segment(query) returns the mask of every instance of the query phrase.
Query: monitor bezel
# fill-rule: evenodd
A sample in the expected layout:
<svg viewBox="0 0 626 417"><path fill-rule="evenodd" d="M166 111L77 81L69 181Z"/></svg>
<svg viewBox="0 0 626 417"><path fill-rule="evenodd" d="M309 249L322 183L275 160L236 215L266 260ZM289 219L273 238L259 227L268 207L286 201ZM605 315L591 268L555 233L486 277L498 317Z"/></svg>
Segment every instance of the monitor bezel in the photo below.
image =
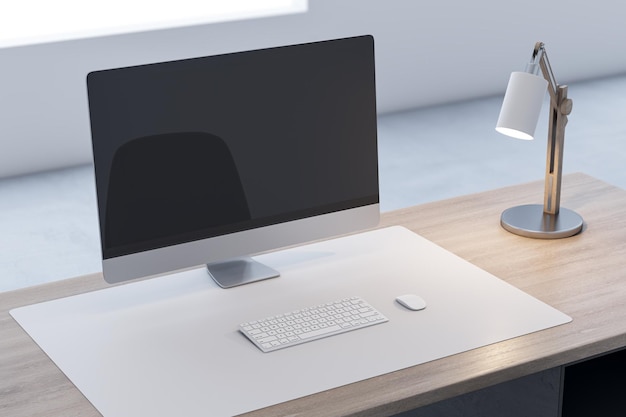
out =
<svg viewBox="0 0 626 417"><path fill-rule="evenodd" d="M323 215L310 217L293 221L185 243L116 257L103 260L103 272L105 281L112 284L139 278L166 274L180 270L201 267L206 263L216 262L243 256L256 255L294 245L303 244L320 239L331 238L374 227L379 223L380 215L379 203L377 203Z"/></svg>

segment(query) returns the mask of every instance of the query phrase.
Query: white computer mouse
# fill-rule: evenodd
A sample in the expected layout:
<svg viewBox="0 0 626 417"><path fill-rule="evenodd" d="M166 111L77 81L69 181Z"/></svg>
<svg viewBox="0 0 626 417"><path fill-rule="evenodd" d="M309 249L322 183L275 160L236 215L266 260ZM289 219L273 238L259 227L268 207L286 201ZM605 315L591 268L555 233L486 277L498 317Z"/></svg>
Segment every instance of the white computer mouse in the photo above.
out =
<svg viewBox="0 0 626 417"><path fill-rule="evenodd" d="M414 294L407 294L396 297L396 301L401 305L410 310L415 311L423 310L426 306L426 302L419 296Z"/></svg>

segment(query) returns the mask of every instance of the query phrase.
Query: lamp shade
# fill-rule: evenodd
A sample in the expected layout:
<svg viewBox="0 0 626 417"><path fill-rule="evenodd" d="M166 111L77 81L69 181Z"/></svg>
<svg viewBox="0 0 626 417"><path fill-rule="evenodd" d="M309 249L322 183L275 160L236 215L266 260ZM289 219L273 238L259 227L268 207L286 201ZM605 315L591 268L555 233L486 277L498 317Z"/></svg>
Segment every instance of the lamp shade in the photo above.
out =
<svg viewBox="0 0 626 417"><path fill-rule="evenodd" d="M527 72L513 72L510 77L498 120L496 130L501 133L511 137L528 140L533 139L543 102L548 83L544 78Z"/></svg>

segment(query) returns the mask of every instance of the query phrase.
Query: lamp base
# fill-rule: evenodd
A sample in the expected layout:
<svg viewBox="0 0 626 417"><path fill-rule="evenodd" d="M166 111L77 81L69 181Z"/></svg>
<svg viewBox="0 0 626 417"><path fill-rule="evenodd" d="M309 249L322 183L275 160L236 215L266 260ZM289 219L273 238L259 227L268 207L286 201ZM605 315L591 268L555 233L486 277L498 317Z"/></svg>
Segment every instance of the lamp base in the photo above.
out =
<svg viewBox="0 0 626 417"><path fill-rule="evenodd" d="M544 213L543 205L534 204L536 205L525 205L513 207L504 211L501 216L501 226L508 231L521 236L542 239L553 239L569 237L578 233L582 230L583 224L583 220L581 216L574 212L562 207L557 215Z"/></svg>

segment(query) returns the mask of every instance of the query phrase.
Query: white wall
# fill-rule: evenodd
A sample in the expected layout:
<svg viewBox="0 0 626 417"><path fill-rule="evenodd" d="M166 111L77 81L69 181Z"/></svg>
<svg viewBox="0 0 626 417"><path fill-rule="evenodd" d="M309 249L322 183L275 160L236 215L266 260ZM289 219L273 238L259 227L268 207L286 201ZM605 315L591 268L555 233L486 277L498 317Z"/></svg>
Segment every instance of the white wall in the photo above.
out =
<svg viewBox="0 0 626 417"><path fill-rule="evenodd" d="M0 177L91 162L91 150L85 82L85 75L92 70L168 60L369 33L376 38L378 99L379 112L388 112L452 101L503 93L511 70L523 70L537 40L544 41L558 82L565 83L587 78L626 73L626 28L621 7L613 0L527 0L523 2L509 2L501 0L445 0L441 1L391 0L310 0L308 13L259 19L12 48L0 49Z"/></svg>

